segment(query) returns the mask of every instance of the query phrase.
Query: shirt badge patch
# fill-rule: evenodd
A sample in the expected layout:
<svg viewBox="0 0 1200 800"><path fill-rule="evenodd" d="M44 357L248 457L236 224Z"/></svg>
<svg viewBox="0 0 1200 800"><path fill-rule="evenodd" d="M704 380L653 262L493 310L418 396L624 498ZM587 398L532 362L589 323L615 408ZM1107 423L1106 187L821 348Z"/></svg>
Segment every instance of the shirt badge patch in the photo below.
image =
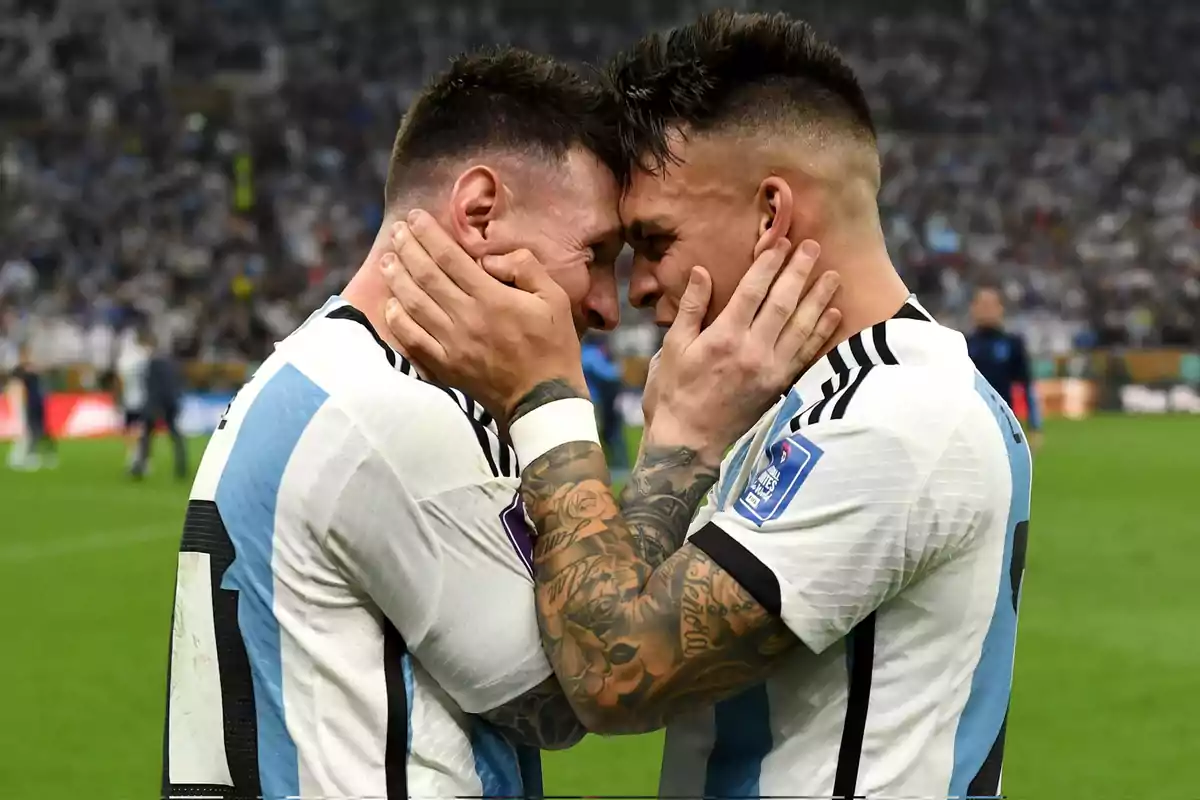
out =
<svg viewBox="0 0 1200 800"><path fill-rule="evenodd" d="M767 465L751 478L742 494L735 503L735 510L758 527L781 516L817 462L823 454L823 450L800 434L793 434L774 443L768 450L769 460Z"/></svg>
<svg viewBox="0 0 1200 800"><path fill-rule="evenodd" d="M534 537L528 521L521 496L518 492L511 502L501 514L500 519L507 535L518 556L532 577L534 572L533 561L533 545Z"/></svg>

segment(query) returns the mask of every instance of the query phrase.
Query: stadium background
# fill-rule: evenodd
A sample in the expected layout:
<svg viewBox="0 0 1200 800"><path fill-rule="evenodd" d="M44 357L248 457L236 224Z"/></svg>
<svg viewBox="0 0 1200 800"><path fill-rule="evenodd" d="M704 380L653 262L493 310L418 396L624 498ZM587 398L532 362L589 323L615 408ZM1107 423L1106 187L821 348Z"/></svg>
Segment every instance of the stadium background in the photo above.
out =
<svg viewBox="0 0 1200 800"><path fill-rule="evenodd" d="M65 441L58 470L0 474L0 753L0 793L14 797L144 797L157 783L174 558L186 488L172 483L162 459L146 484L125 481L111 369L137 325L147 325L185 361L191 392L183 410L195 460L232 391L278 339L345 282L375 233L387 153L399 116L422 81L458 51L490 43L513 43L575 59L600 60L644 31L690 18L709 2L609 2L297 0L0 0L0 373L13 365L18 342L28 342L51 387L50 426ZM1200 751L1200 602L1187 588L1200 558L1200 207L1200 4L1188 0L814 1L740 4L801 14L854 58L879 119L886 176L881 200L890 250L910 286L944 322L962 324L972 285L997 280L1035 355L1049 433L1035 466L1035 504L1004 788L1012 798L1062 795L1195 797L1195 757ZM546 758L550 794L653 794L660 738L600 739ZM623 370L631 449L636 446L638 385L660 334L628 308L622 326L604 345ZM12 411L0 400L0 440L12 435Z"/></svg>

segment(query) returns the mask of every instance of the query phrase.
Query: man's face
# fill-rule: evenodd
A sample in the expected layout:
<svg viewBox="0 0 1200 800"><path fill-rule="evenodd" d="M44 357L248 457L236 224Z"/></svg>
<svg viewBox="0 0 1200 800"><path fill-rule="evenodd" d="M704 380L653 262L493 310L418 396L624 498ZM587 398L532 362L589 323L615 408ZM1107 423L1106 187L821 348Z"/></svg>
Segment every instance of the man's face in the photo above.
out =
<svg viewBox="0 0 1200 800"><path fill-rule="evenodd" d="M998 327L1002 324L1004 315L1004 307L998 292L993 289L985 289L977 292L972 303L971 309L972 319L977 327Z"/></svg>
<svg viewBox="0 0 1200 800"><path fill-rule="evenodd" d="M615 276L615 263L623 245L618 208L619 186L611 171L589 153L577 150L568 156L566 164L552 180L540 181L526 188L510 214L496 224L499 229L495 233L514 249L527 248L547 268L547 272L565 291L571 300L576 329L581 338L589 328L611 330L619 322L619 301Z"/></svg>
<svg viewBox="0 0 1200 800"><path fill-rule="evenodd" d="M677 144L674 151L683 159L683 164L670 164L660 176L638 170L621 202L620 216L634 253L629 302L636 307L654 308L656 324L668 327L675 318L693 266L703 266L712 277L713 291L705 324L709 324L726 305L743 275L749 269L760 233L761 212L756 205L757 181L750 182L749 176L732 177L730 167L734 153L717 142Z"/></svg>

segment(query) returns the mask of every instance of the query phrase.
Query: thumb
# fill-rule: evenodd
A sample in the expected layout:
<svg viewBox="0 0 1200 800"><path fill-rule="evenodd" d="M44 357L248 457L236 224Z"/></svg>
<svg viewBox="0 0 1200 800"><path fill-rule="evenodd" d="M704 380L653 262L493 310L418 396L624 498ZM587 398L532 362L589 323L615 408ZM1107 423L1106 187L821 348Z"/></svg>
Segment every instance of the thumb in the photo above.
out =
<svg viewBox="0 0 1200 800"><path fill-rule="evenodd" d="M686 341L692 340L700 334L704 318L708 308L712 292L712 284L710 275L704 268L697 266L691 271L688 284L679 304L677 315L667 335L675 339L682 338Z"/></svg>

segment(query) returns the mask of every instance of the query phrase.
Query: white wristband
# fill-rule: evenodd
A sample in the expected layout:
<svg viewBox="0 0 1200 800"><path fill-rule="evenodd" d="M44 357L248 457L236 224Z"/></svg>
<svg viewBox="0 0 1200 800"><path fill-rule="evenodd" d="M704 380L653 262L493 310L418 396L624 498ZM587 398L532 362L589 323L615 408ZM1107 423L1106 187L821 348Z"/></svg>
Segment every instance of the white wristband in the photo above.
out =
<svg viewBox="0 0 1200 800"><path fill-rule="evenodd" d="M569 398L550 402L533 410L511 423L509 433L519 463L522 469L554 448L570 442L583 441L600 444L594 407L590 400L582 398Z"/></svg>

